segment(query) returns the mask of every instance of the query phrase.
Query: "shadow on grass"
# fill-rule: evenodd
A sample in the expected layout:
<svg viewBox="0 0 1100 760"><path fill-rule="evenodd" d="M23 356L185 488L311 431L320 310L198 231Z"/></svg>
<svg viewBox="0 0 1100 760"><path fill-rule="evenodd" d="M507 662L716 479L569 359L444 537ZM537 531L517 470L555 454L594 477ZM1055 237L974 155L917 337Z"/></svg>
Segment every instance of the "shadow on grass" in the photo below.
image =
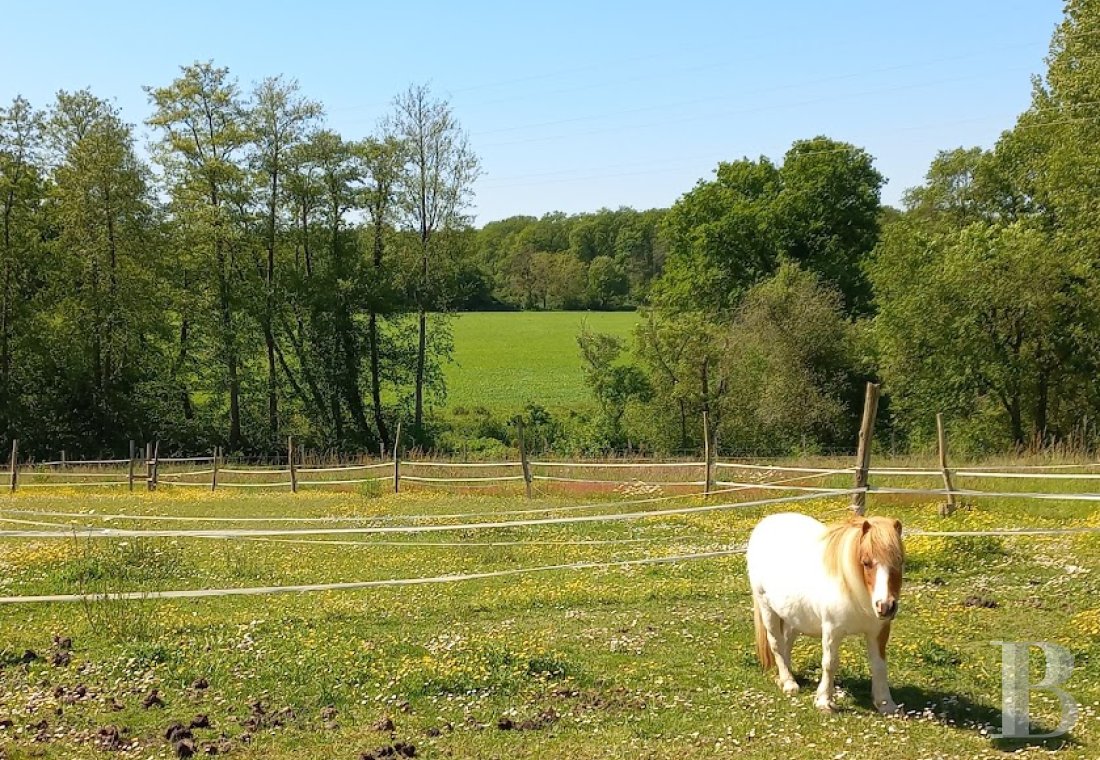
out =
<svg viewBox="0 0 1100 760"><path fill-rule="evenodd" d="M978 733L984 726L994 733L1000 731L1002 715L1000 709L973 701L964 696L922 687L891 684L891 691L895 701L908 713L927 711L921 716L957 730ZM994 748L1007 753L1012 753L1026 747L1040 747L1050 750L1081 746L1070 732L1062 736L1049 738L991 739L990 744ZM855 705L870 712L875 710L871 694L871 682L867 677L844 679L843 686L850 694ZM1033 723L1030 730L1034 734L1050 733L1054 727Z"/></svg>

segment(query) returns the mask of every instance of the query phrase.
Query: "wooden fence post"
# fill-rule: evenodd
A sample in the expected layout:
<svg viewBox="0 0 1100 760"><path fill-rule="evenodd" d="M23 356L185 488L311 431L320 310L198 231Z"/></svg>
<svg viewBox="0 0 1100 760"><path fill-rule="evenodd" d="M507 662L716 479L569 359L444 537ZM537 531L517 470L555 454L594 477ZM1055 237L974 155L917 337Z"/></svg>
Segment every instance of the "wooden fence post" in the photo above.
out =
<svg viewBox="0 0 1100 760"><path fill-rule="evenodd" d="M289 466L291 491L295 494L297 491L297 476L295 462L295 451L294 447L293 436L288 436L288 462Z"/></svg>
<svg viewBox="0 0 1100 760"><path fill-rule="evenodd" d="M153 488L152 452L152 443L147 441L145 448L145 458L146 476L147 490L152 492Z"/></svg>
<svg viewBox="0 0 1100 760"><path fill-rule="evenodd" d="M947 442L942 412L936 414L939 461L944 482L945 490L947 491L946 502L940 505L940 515L944 517L949 516L956 510L956 501L949 468L947 461Z"/></svg>
<svg viewBox="0 0 1100 760"><path fill-rule="evenodd" d="M220 449L220 446L215 446L213 455L212 468L211 491L215 491L217 486L218 469Z"/></svg>
<svg viewBox="0 0 1100 760"><path fill-rule="evenodd" d="M159 473L159 440L154 442L153 455L151 466L151 473L150 490L154 491L157 489Z"/></svg>
<svg viewBox="0 0 1100 760"><path fill-rule="evenodd" d="M393 449L394 475L394 492L398 493L400 489L400 464L399 449L401 434L401 421L399 420L396 428Z"/></svg>
<svg viewBox="0 0 1100 760"><path fill-rule="evenodd" d="M704 450L704 497L709 497L713 487L714 481L714 468L715 454L713 445L713 440L710 427L709 412L704 409L703 414Z"/></svg>
<svg viewBox="0 0 1100 760"><path fill-rule="evenodd" d="M60 470L65 471L67 462L66 451L65 449L61 449L60 456Z"/></svg>
<svg viewBox="0 0 1100 760"><path fill-rule="evenodd" d="M130 492L132 492L134 488L135 455L136 453L135 443L132 438L129 442L128 480L128 487Z"/></svg>
<svg viewBox="0 0 1100 760"><path fill-rule="evenodd" d="M879 398L879 385L869 382L866 387L865 404L859 434L854 487L858 489L866 489L868 485L868 479L870 463L871 447ZM866 490L862 490L852 495L851 510L857 515L865 515L866 505Z"/></svg>
<svg viewBox="0 0 1100 760"><path fill-rule="evenodd" d="M516 421L517 433L517 438L523 476L525 483L526 498L532 498L532 479L524 435L524 426L522 418L517 417Z"/></svg>
<svg viewBox="0 0 1100 760"><path fill-rule="evenodd" d="M13 438L10 465L10 489L11 493L15 492L17 488L18 472L18 439Z"/></svg>

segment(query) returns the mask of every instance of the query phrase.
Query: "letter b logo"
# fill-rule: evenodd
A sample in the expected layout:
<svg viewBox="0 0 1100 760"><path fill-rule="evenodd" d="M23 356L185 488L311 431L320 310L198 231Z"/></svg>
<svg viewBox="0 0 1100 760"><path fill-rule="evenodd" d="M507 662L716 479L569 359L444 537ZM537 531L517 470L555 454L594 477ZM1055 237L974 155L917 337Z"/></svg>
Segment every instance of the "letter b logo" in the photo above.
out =
<svg viewBox="0 0 1100 760"><path fill-rule="evenodd" d="M1041 739L1062 736L1072 728L1078 718L1079 706L1076 700L1059 686L1069 679L1073 672L1074 660L1072 653L1062 646L1045 642L1022 642L994 641L991 644L1002 647L1002 730L1000 734L993 734L993 738ZM1061 704L1061 721L1053 732L1030 734L1030 694L1031 690L1045 690L1057 696ZM1037 647L1043 651L1045 658L1045 675L1039 683L1032 685L1029 678L1029 647Z"/></svg>

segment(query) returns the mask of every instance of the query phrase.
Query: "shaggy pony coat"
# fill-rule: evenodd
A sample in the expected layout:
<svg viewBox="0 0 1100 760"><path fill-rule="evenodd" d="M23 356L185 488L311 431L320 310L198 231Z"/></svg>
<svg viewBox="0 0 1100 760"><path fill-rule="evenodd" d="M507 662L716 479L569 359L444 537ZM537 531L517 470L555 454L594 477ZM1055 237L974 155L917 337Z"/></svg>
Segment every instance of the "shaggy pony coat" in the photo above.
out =
<svg viewBox="0 0 1100 760"><path fill-rule="evenodd" d="M822 637L822 675L814 705L825 711L834 711L834 679L841 639L854 634L865 637L871 667L873 700L879 712L894 713L897 709L887 682L886 649L900 594L904 561L901 522L883 517L858 517L829 526L805 515L786 513L765 517L751 533L747 553L748 573L753 596L757 655L764 669L777 668L779 685L786 694L796 694L799 688L791 672L790 655L795 640L799 634Z"/></svg>

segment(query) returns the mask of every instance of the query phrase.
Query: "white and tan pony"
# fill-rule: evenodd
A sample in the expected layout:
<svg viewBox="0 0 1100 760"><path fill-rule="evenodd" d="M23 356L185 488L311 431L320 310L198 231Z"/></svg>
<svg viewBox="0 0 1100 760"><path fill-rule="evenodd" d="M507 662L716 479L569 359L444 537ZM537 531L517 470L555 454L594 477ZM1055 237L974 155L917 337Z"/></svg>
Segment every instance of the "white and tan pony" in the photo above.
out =
<svg viewBox="0 0 1100 760"><path fill-rule="evenodd" d="M866 640L872 680L872 696L877 710L890 715L898 709L891 695L887 678L886 647L898 605L904 560L900 521L881 517L856 517L848 521L828 526L806 515L787 513L767 516L752 530L747 549L748 576L753 594L757 655L766 671L774 664L778 670L778 683L785 694L794 695L799 688L791 672L791 650L798 634L822 637L822 674L814 705L824 711L834 711L834 680L842 638L861 634Z"/></svg>

